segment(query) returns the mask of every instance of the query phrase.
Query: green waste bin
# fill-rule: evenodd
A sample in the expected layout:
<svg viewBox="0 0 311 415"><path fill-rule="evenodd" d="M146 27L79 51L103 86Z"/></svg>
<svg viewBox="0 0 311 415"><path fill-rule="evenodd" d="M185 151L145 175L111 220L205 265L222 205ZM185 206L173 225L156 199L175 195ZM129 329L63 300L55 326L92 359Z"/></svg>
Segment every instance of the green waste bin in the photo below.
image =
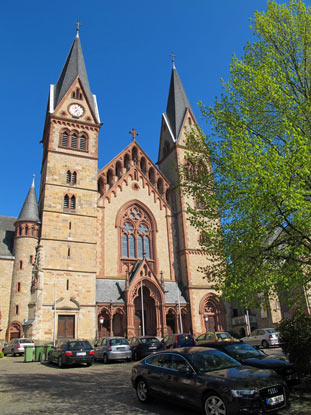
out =
<svg viewBox="0 0 311 415"><path fill-rule="evenodd" d="M53 345L51 344L48 345L47 346L46 344L44 353L45 359L47 362L48 358L49 353L53 347Z"/></svg>
<svg viewBox="0 0 311 415"><path fill-rule="evenodd" d="M32 362L33 360L33 347L31 346L25 346L24 351L24 362Z"/></svg>
<svg viewBox="0 0 311 415"><path fill-rule="evenodd" d="M40 362L42 357L44 346L42 345L40 346L35 346L35 354L34 359L36 362Z"/></svg>

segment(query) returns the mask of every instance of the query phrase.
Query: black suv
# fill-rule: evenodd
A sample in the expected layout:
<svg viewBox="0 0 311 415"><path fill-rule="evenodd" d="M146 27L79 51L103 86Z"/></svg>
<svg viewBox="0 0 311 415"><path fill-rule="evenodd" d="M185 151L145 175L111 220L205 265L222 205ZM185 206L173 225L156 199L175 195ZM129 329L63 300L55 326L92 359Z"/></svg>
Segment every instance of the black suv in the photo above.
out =
<svg viewBox="0 0 311 415"><path fill-rule="evenodd" d="M188 334L182 333L184 334L170 334L164 337L162 341L162 343L166 349L182 347L189 347L196 346L196 342L192 334Z"/></svg>

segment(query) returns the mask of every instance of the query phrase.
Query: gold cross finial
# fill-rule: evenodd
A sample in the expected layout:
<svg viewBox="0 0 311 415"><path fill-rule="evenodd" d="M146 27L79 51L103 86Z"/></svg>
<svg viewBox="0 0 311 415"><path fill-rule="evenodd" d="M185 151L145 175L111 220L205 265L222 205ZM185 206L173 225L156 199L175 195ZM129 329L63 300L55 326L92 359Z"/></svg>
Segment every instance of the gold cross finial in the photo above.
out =
<svg viewBox="0 0 311 415"><path fill-rule="evenodd" d="M173 59L177 56L172 52L168 55L171 56L172 60L173 69L175 66L175 60Z"/></svg>
<svg viewBox="0 0 311 415"><path fill-rule="evenodd" d="M80 29L80 25L81 27L82 25L79 20L73 24L76 24L77 26L77 30L76 28L77 31L77 35Z"/></svg>
<svg viewBox="0 0 311 415"><path fill-rule="evenodd" d="M133 127L131 131L129 131L129 134L132 134L133 140L134 142L136 137L137 136L139 135L138 131L137 133Z"/></svg>

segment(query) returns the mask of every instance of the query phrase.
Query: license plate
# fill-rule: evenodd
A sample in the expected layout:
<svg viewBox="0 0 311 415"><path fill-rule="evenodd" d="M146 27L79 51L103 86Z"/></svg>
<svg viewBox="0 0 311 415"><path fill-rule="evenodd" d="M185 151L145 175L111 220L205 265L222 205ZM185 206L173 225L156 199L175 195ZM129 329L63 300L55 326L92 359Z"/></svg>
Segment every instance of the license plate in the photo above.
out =
<svg viewBox="0 0 311 415"><path fill-rule="evenodd" d="M86 352L78 352L77 351L76 356L85 356L86 354Z"/></svg>
<svg viewBox="0 0 311 415"><path fill-rule="evenodd" d="M284 397L283 395L279 395L271 398L267 398L266 401L267 405L274 405L284 401Z"/></svg>
<svg viewBox="0 0 311 415"><path fill-rule="evenodd" d="M116 350L124 350L127 348L123 347L116 347Z"/></svg>
<svg viewBox="0 0 311 415"><path fill-rule="evenodd" d="M148 348L151 349L153 350L158 348L156 346L152 346Z"/></svg>

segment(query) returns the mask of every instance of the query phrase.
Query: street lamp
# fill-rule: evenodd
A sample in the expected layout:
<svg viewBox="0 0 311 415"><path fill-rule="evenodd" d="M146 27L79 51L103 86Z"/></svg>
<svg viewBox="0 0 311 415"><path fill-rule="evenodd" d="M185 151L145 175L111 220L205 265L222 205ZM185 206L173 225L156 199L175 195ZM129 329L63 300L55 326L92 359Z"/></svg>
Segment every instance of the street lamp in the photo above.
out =
<svg viewBox="0 0 311 415"><path fill-rule="evenodd" d="M208 316L205 316L204 319L206 332L208 332Z"/></svg>
<svg viewBox="0 0 311 415"><path fill-rule="evenodd" d="M99 319L100 329L100 335L101 337L102 327L104 323L104 317L102 316L101 315Z"/></svg>

